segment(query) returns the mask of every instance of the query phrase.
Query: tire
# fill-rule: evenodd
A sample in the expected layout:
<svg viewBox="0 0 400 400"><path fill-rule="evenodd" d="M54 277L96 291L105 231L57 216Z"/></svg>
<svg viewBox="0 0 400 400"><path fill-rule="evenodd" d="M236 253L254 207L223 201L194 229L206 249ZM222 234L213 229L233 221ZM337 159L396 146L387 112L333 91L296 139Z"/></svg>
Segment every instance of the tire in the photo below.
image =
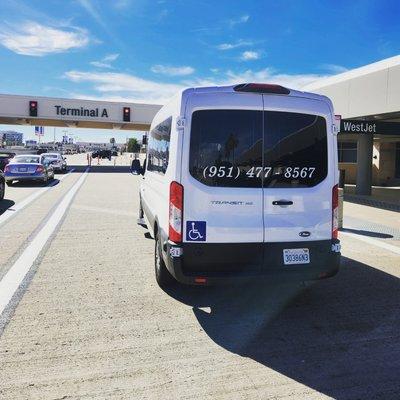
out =
<svg viewBox="0 0 400 400"><path fill-rule="evenodd" d="M156 280L158 284L161 288L170 286L176 281L169 272L162 257L162 253L160 235L161 234L157 233L155 243L155 255L154 259L155 265L155 272Z"/></svg>
<svg viewBox="0 0 400 400"><path fill-rule="evenodd" d="M5 191L5 183L4 181L0 181L0 201L4 199Z"/></svg>
<svg viewBox="0 0 400 400"><path fill-rule="evenodd" d="M142 206L141 200L139 200L139 213L138 217L139 219L143 219L144 217L144 212Z"/></svg>

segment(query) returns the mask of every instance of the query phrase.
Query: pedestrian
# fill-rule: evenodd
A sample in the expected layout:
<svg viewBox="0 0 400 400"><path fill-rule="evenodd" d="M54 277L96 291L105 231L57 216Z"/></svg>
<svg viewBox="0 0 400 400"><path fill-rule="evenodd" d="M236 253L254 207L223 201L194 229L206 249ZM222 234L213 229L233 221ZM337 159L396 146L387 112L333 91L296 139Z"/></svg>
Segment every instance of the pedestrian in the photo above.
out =
<svg viewBox="0 0 400 400"><path fill-rule="evenodd" d="M91 153L88 152L87 155L87 165L90 166L91 166L91 164L92 158Z"/></svg>

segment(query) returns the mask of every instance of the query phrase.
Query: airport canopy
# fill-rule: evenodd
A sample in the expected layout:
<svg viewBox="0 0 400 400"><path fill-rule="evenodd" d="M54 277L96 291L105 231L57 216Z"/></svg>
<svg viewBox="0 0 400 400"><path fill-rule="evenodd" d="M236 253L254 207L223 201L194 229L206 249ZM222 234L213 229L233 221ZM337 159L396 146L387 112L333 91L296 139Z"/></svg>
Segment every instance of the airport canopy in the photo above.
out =
<svg viewBox="0 0 400 400"><path fill-rule="evenodd" d="M317 93L325 95L331 99L334 105L335 113L341 115L343 119L365 117L368 119L400 120L400 56L396 56L381 61L358 68L324 79L319 80L308 85L302 88L303 90Z"/></svg>
<svg viewBox="0 0 400 400"><path fill-rule="evenodd" d="M151 122L161 105L135 103L115 102L111 102L91 100L69 99L31 96L10 95L0 94L0 124L50 126L80 128L114 129L133 130L140 130L145 131L149 130Z"/></svg>

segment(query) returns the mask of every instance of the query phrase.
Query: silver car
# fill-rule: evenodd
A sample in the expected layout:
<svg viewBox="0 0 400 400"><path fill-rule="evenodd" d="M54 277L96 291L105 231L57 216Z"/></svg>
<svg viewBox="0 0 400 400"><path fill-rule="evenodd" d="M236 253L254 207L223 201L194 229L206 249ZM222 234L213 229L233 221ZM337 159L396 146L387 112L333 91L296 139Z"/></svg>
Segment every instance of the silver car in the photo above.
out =
<svg viewBox="0 0 400 400"><path fill-rule="evenodd" d="M43 159L50 161L53 167L54 171L59 172L66 172L67 168L67 165L66 160L60 153L46 153L42 155Z"/></svg>
<svg viewBox="0 0 400 400"><path fill-rule="evenodd" d="M5 166L4 173L5 179L8 186L12 185L13 181L38 181L46 184L49 179L54 179L54 170L50 161L39 155L20 155L15 157Z"/></svg>

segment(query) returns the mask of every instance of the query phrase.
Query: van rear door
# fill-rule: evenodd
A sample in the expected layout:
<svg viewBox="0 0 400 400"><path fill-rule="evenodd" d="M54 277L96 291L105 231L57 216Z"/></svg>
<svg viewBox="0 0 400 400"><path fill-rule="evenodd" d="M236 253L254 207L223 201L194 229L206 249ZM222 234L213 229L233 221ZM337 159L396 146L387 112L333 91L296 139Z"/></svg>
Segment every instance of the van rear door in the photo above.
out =
<svg viewBox="0 0 400 400"><path fill-rule="evenodd" d="M334 173L333 168L329 168L329 161L334 159L333 150L334 146L330 145L333 138L330 132L332 124L330 108L325 102L303 98L286 96L273 96L263 95L264 101L264 139L263 150L266 173L264 181L264 212L265 242L288 242L325 240L331 238L332 226L332 212L331 208L332 194L332 188L334 184Z"/></svg>
<svg viewBox="0 0 400 400"><path fill-rule="evenodd" d="M248 257L261 263L262 259L262 245L264 237L263 216L263 198L261 174L250 176L246 174L253 167L262 169L263 123L263 109L262 96L222 92L220 93L199 93L191 94L186 105L186 128L184 134L182 157L182 176L181 181L184 188L184 242L233 243L257 243L261 246L252 249Z"/></svg>

